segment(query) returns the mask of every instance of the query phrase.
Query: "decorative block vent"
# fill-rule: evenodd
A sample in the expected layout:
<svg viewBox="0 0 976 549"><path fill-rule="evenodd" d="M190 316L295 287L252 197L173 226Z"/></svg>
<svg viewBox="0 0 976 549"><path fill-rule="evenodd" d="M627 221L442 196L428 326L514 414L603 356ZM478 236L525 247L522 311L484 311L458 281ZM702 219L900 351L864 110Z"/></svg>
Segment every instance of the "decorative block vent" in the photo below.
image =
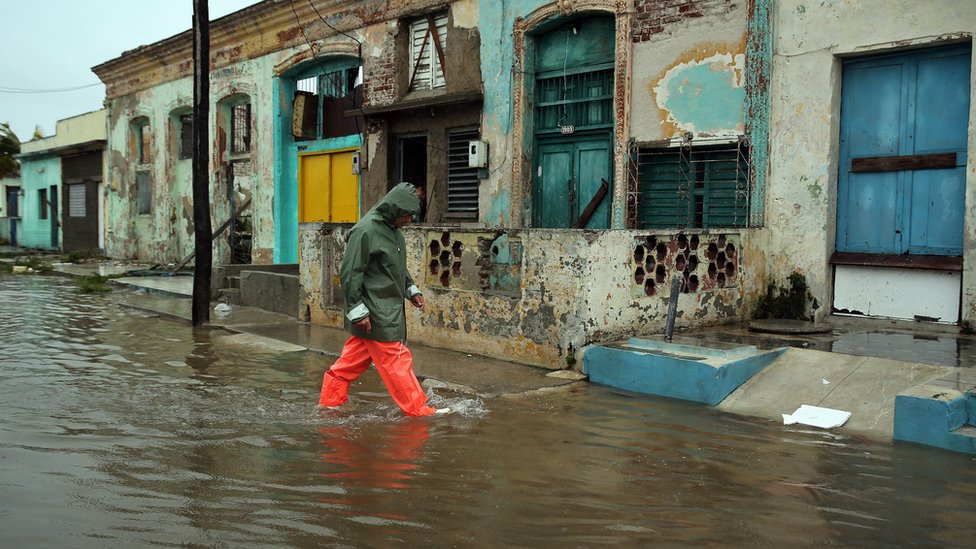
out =
<svg viewBox="0 0 976 549"><path fill-rule="evenodd" d="M652 235L635 239L632 257L633 288L635 295L654 296L667 296L670 292L670 280L674 275L682 278L681 293L693 293L738 286L739 282L741 241L738 235L715 234L711 235L678 235Z"/></svg>
<svg viewBox="0 0 976 549"><path fill-rule="evenodd" d="M442 287L447 288L451 286L452 278L456 279L461 277L464 273L462 265L462 257L465 247L461 240L452 240L450 232L443 232L440 238L431 239L428 246L429 257L428 270L428 280L436 278Z"/></svg>

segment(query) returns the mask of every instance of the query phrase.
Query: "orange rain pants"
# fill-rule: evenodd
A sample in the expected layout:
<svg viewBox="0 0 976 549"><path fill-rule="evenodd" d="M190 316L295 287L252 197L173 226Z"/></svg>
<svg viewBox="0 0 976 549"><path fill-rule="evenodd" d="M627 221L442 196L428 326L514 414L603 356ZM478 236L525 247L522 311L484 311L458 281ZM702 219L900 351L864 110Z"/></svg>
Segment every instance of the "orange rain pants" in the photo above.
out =
<svg viewBox="0 0 976 549"><path fill-rule="evenodd" d="M365 339L352 335L345 344L339 358L325 374L320 396L319 405L326 406L338 406L348 401L348 390L350 383L356 380L368 367L371 361L375 364L380 375L394 401L409 416L425 416L434 414L436 410L426 405L426 396L412 369L412 355L402 342L384 342Z"/></svg>

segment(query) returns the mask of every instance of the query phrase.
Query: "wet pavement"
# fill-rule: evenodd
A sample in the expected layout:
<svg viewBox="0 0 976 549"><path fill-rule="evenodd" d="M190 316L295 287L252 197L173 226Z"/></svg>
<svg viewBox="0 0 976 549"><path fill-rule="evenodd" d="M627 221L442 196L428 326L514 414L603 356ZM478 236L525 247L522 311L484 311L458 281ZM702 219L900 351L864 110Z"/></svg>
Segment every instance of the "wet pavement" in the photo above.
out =
<svg viewBox="0 0 976 549"><path fill-rule="evenodd" d="M563 386L579 381L582 376L572 376L568 379L555 376L551 370L528 366L472 354L431 347L412 342L408 345L414 357L415 372L426 387L448 387L456 391L483 397L517 394ZM215 305L211 308L210 325L238 333L249 334L255 342L262 341L269 346L285 344L330 356L329 362L339 355L348 335L344 330L309 324L288 316L249 307ZM193 280L191 276L140 276L112 279L110 283L137 290L123 300L122 306L189 322L191 318ZM82 276L96 271L100 274L119 274L144 268L121 264L86 265L54 264L56 271L74 276Z"/></svg>
<svg viewBox="0 0 976 549"><path fill-rule="evenodd" d="M820 326L810 334L786 322L778 333L753 332L746 323L687 330L675 334L674 343L719 347L730 344L754 345L760 349L790 348L786 354L740 387L718 406L721 410L779 421L803 404L827 407L852 412L852 418L841 430L882 440L892 439L895 395L918 385L949 388L964 392L976 386L976 337L960 334L957 327L938 324L833 316L826 331ZM555 377L568 371L556 372L470 354L409 343L415 358L415 370L426 388L439 387L480 397L523 394L575 384L578 380ZM289 345L336 357L348 335L342 330L311 325L291 317L251 308L233 306L223 313L217 304L211 312L211 325L237 333L248 334L251 341L273 348ZM128 295L121 305L158 315L190 321L192 276L142 276L113 279L114 284L138 290ZM57 271L75 276L97 271L103 274L122 273L146 268L120 263L78 265L55 264Z"/></svg>
<svg viewBox="0 0 976 549"><path fill-rule="evenodd" d="M123 288L106 294L77 294L69 278L0 275L0 404L0 547L126 547L156 545L192 547L373 547L906 546L969 547L976 532L976 468L970 456L746 417L687 402L627 394L589 383L489 399L431 387L432 404L453 406L458 413L439 418L407 418L398 412L372 369L354 384L349 404L337 410L319 410L314 403L328 356L289 347L290 343L217 329L197 329L137 306L136 300L160 297Z"/></svg>

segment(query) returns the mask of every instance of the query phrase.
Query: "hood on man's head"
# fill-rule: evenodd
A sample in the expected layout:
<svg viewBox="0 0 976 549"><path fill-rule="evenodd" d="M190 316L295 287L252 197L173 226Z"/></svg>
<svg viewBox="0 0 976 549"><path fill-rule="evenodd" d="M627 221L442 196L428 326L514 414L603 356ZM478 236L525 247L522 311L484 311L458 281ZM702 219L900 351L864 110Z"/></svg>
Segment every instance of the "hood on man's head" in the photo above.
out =
<svg viewBox="0 0 976 549"><path fill-rule="evenodd" d="M377 213L386 221L391 223L398 218L407 215L414 216L420 212L421 199L417 196L415 187L412 183L402 182L391 189L377 204L374 208Z"/></svg>

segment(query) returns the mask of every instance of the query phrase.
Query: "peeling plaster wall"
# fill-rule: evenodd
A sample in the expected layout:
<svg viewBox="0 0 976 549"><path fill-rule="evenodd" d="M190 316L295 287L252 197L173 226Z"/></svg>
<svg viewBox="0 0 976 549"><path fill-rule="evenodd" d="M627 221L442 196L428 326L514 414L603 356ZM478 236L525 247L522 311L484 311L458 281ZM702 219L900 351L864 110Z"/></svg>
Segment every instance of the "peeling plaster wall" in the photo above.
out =
<svg viewBox="0 0 976 549"><path fill-rule="evenodd" d="M511 213L512 202L511 189L512 162L522 160L512 158L513 140L522 138L512 134L513 120L513 72L518 69L515 65L515 51L512 31L516 18L523 17L549 3L545 0L525 0L521 2L482 2L480 14L482 75L484 90L482 137L489 142L489 178L482 181L479 202L482 223L488 226L512 226Z"/></svg>
<svg viewBox="0 0 976 549"><path fill-rule="evenodd" d="M812 294L824 305L817 313L827 315L832 298L830 256L835 248L837 168L841 90L841 57L886 52L909 48L936 45L957 40L969 41L976 28L976 3L961 1L931 3L908 0L819 1L785 0L774 3L775 35L771 90L770 163L766 207L770 249L789 251L771 255L767 266L771 276L781 283L795 270L805 273ZM976 183L974 115L976 101L971 100L965 219L962 318L972 323L976 318Z"/></svg>
<svg viewBox="0 0 976 549"><path fill-rule="evenodd" d="M109 256L170 264L179 261L193 251L192 159L178 159L179 123L174 113L192 109L192 77L160 84L110 101L108 123L108 174L106 186L106 252ZM252 254L258 262L270 262L274 236L273 209L273 163L269 161L274 155L271 103L271 75L273 59L266 57L211 71L210 134L211 223L215 230L229 215L227 162L229 110L220 100L243 93L250 97L252 122L251 154L232 157L241 160L250 160L251 181L260 182L242 194L254 197L251 209L254 228ZM130 123L141 117L147 118L151 129L152 161L149 165L152 183L152 213L137 215L135 187L136 168L131 163L136 144ZM214 262L229 262L229 251L224 237L215 240ZM238 184L249 181L245 176Z"/></svg>
<svg viewBox="0 0 976 549"><path fill-rule="evenodd" d="M455 227L411 227L405 228L410 272L424 293L428 306L422 313L408 307L410 340L550 368L565 368L565 356L570 346L577 352L596 342L663 333L670 290L666 283L653 295L646 295L643 284L635 281L635 249L653 235L668 251L655 263L664 266L668 278L687 266L683 258L693 254L701 258L697 272L702 281L697 289L679 295L677 328L742 320L749 314L747 299L762 290L752 269L754 260L760 270L765 259L753 243L753 231L684 234L684 245L678 232L660 231L478 230ZM337 275L348 227L310 223L302 225L301 248L304 260L300 268L301 302L308 321L338 327L342 325L341 293ZM706 278L713 260L708 258L709 244L721 240L735 252L726 257L735 267L720 263L722 271L734 273L722 287ZM512 245L510 255L504 248L490 267L485 259L491 249L483 243Z"/></svg>
<svg viewBox="0 0 976 549"><path fill-rule="evenodd" d="M631 136L639 141L656 141L677 138L690 131L698 138L733 138L744 133L746 23L748 14L743 2L712 2L713 8L695 17L676 18L661 26L659 31L635 29L632 100Z"/></svg>

